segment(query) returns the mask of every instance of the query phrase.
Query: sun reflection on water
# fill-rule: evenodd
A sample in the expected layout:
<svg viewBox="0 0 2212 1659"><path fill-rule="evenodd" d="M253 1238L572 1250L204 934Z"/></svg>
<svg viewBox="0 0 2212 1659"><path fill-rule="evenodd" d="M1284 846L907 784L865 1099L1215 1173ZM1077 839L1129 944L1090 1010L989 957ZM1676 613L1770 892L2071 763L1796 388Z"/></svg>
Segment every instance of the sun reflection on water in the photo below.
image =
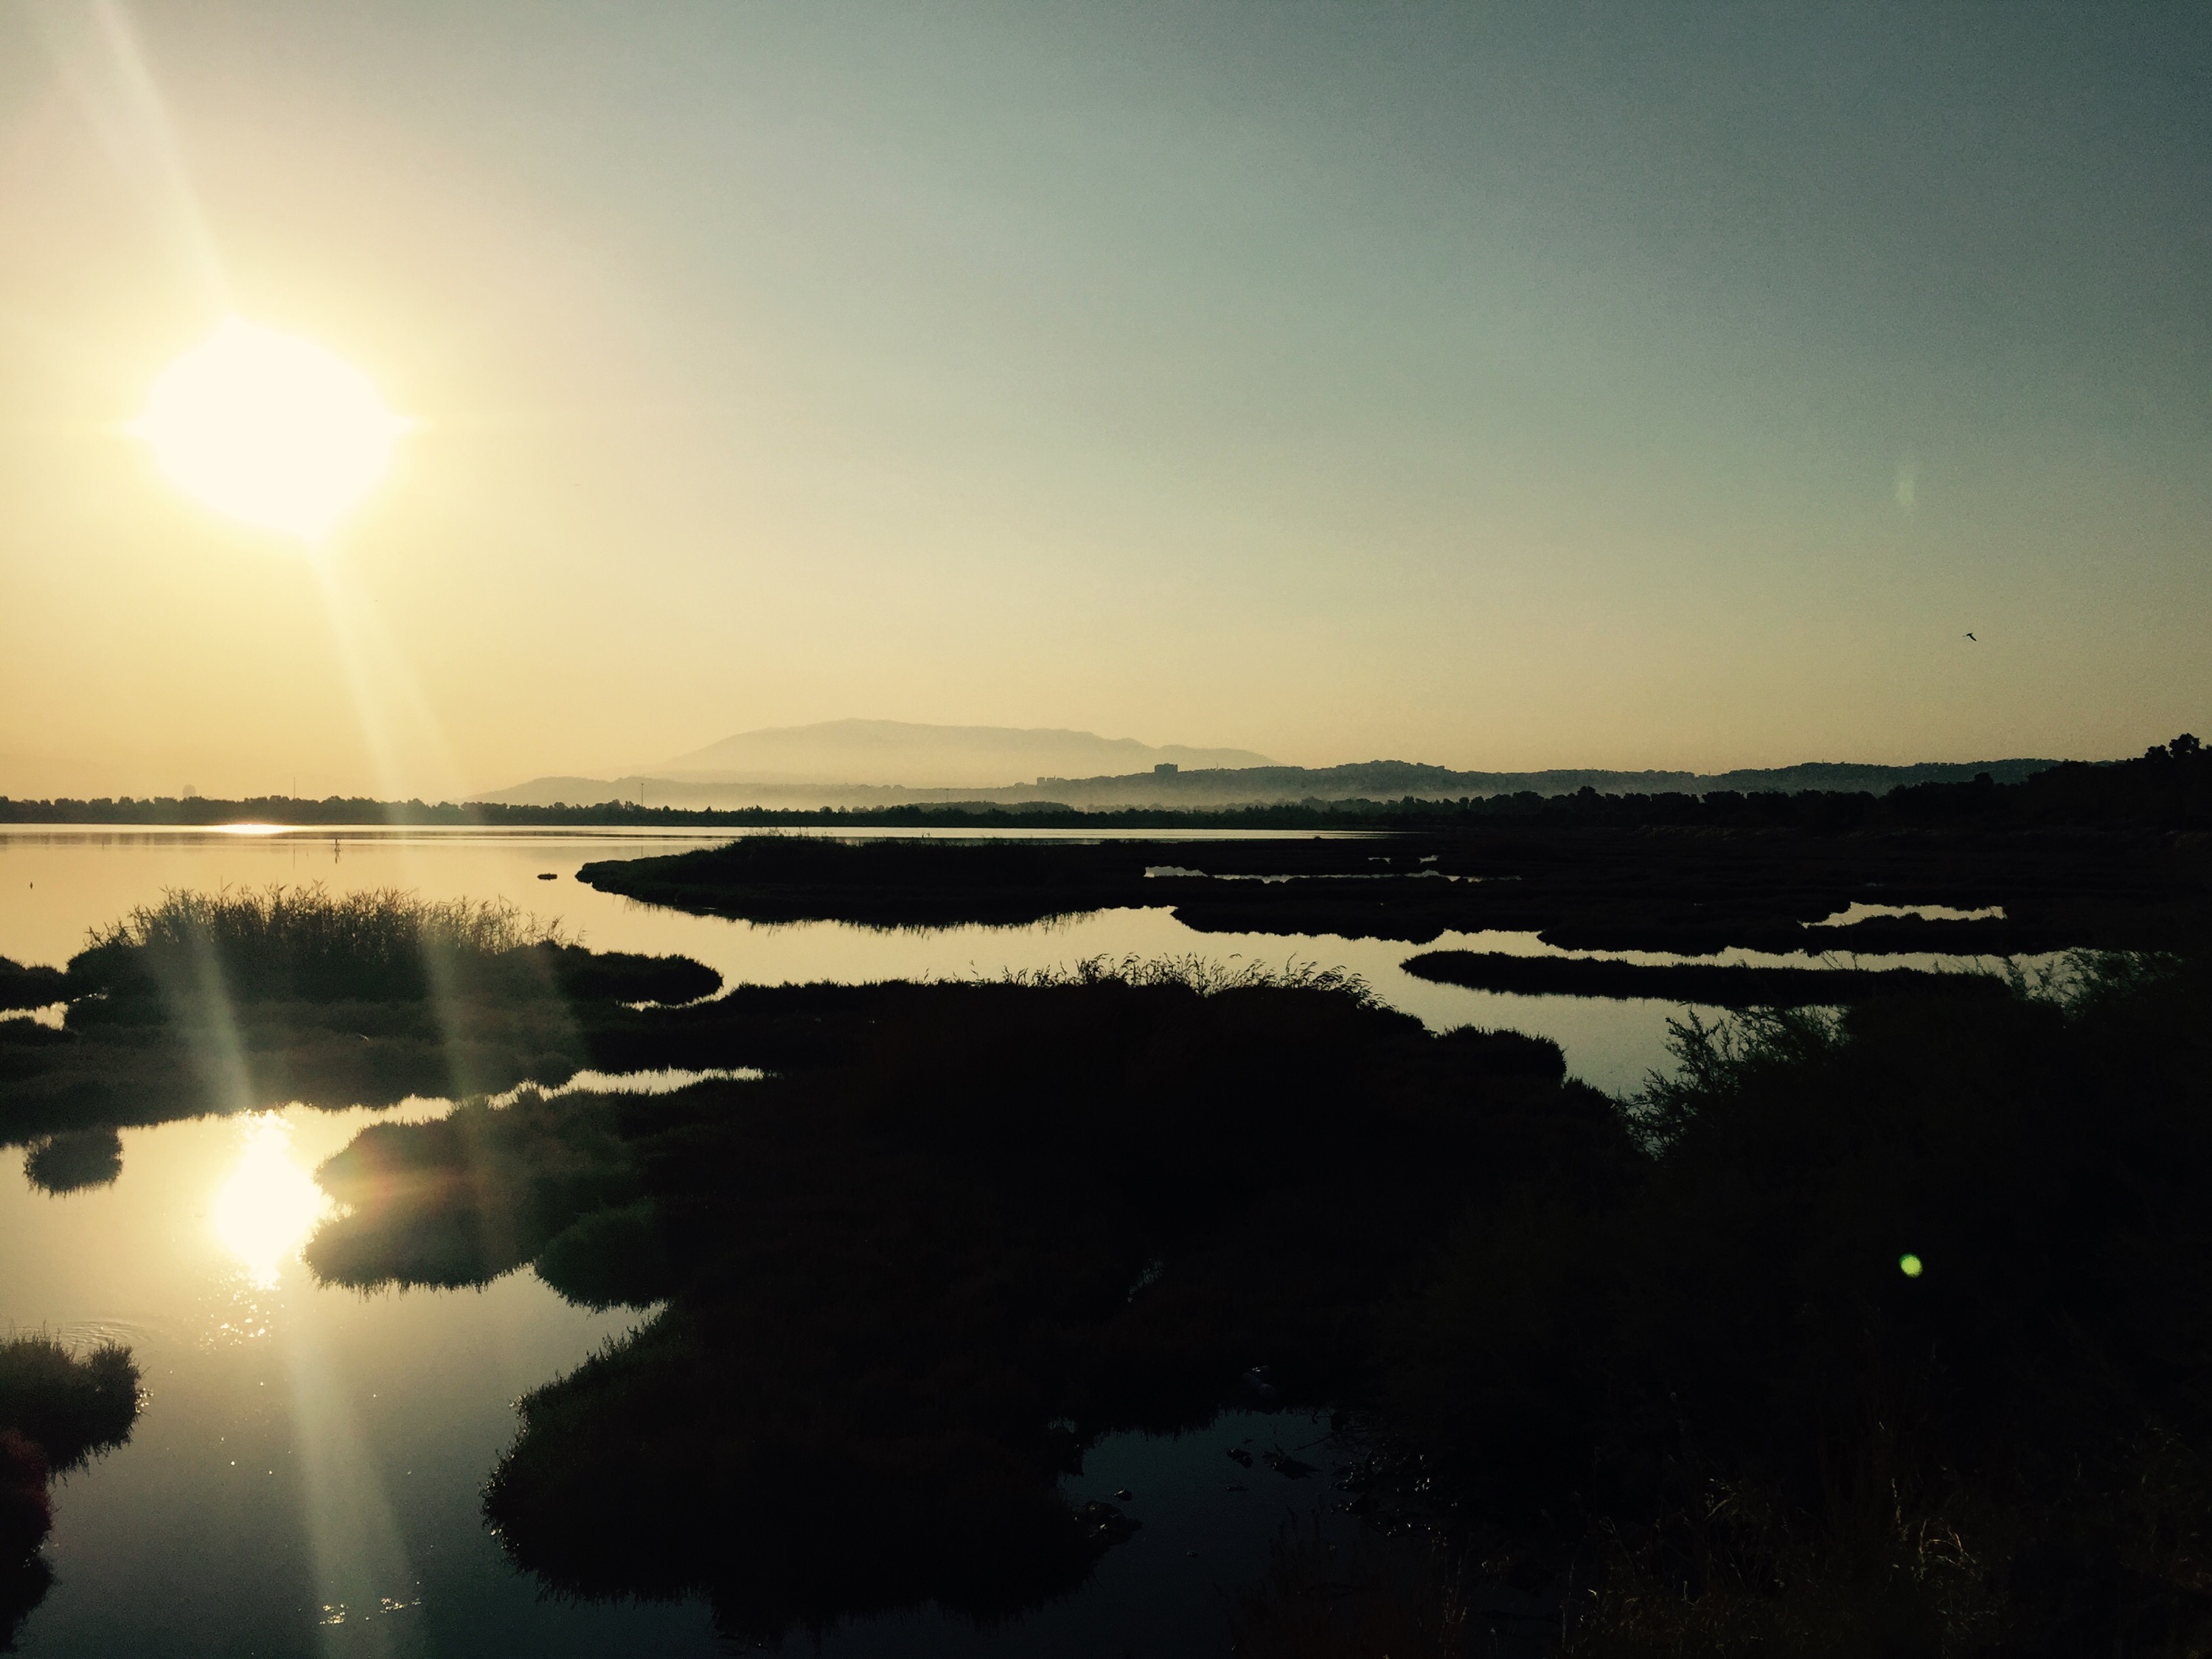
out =
<svg viewBox="0 0 2212 1659"><path fill-rule="evenodd" d="M262 1112L246 1120L240 1158L216 1198L211 1218L214 1233L258 1289L273 1288L285 1263L295 1256L327 1208L329 1200L292 1152L290 1128L277 1114Z"/></svg>

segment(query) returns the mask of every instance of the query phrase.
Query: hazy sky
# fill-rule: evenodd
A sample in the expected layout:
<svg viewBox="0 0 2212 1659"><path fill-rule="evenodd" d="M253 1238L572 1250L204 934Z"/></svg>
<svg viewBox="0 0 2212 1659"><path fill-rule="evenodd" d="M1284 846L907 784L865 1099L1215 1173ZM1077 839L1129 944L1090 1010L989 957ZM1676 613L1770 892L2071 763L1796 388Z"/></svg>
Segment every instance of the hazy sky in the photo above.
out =
<svg viewBox="0 0 2212 1659"><path fill-rule="evenodd" d="M748 727L848 716L1079 728L1321 763L1389 757L1471 766L1695 766L2133 752L2212 714L2212 8L1376 4L252 4L201 0L117 9L0 0L0 793L451 789L647 762ZM122 432L158 371L232 311L342 352L416 422L393 472L320 561L191 503Z"/></svg>

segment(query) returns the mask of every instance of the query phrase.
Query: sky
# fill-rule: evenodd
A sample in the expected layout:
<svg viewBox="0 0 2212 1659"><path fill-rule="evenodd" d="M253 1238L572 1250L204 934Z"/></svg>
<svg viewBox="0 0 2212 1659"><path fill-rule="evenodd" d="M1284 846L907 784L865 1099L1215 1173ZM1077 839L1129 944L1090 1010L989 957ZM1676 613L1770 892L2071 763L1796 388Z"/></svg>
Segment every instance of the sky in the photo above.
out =
<svg viewBox="0 0 2212 1659"><path fill-rule="evenodd" d="M848 717L1081 729L1319 764L1386 757L1487 769L2122 756L2212 717L2212 8L2139 6L1025 3L74 3L0 0L0 793L463 793L550 772L609 775L745 729ZM360 368L410 425L389 475L318 550L224 519L169 484L128 425L163 368L234 314L313 340Z"/></svg>

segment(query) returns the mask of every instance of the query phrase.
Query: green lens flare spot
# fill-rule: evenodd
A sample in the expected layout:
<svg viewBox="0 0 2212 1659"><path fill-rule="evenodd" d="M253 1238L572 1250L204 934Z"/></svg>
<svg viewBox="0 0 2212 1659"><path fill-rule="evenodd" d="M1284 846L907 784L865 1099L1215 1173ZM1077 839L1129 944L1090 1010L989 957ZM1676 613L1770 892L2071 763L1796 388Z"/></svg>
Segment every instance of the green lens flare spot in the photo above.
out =
<svg viewBox="0 0 2212 1659"><path fill-rule="evenodd" d="M1921 1276L1923 1272L1923 1261L1917 1255L1908 1253L1899 1257L1899 1270L1907 1277L1916 1279Z"/></svg>

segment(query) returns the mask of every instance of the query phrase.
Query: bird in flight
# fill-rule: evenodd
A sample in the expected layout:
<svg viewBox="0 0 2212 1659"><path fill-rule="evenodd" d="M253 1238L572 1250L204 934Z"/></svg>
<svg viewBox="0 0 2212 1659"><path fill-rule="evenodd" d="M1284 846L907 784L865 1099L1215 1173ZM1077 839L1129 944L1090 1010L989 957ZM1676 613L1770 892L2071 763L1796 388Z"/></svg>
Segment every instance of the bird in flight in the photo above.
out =
<svg viewBox="0 0 2212 1659"><path fill-rule="evenodd" d="M1971 641L1978 642L1976 635L1972 631L1967 631L1963 636Z"/></svg>

